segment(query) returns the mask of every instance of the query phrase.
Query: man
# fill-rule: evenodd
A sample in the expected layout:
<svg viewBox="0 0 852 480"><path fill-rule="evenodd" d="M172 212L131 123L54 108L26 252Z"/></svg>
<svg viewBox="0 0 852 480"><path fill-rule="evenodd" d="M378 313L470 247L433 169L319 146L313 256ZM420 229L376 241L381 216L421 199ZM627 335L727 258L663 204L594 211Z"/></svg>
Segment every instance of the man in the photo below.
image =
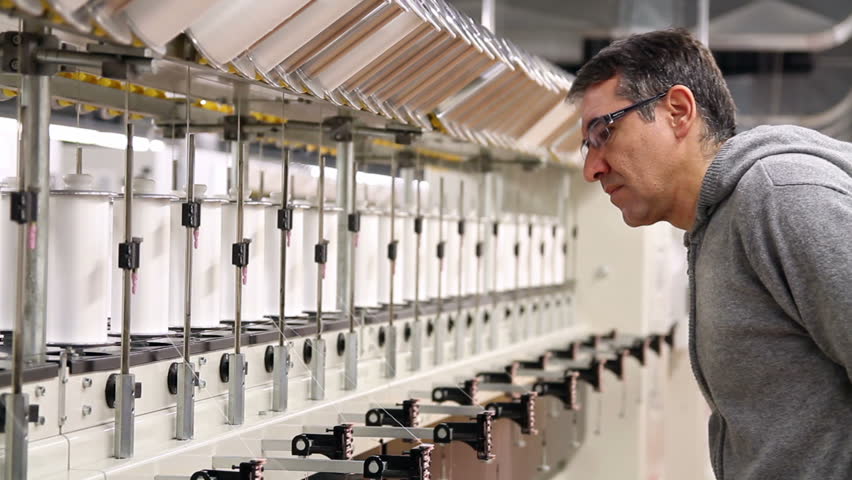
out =
<svg viewBox="0 0 852 480"><path fill-rule="evenodd" d="M826 480L852 479L852 201L852 146L804 128L789 126L761 127L735 135L734 103L711 53L685 31L671 30L632 36L605 48L579 71L568 98L579 103L582 123L585 180L599 182L630 227L665 221L686 231L691 298L690 355L696 379L712 410L709 426L712 468L719 480L813 479Z"/></svg>

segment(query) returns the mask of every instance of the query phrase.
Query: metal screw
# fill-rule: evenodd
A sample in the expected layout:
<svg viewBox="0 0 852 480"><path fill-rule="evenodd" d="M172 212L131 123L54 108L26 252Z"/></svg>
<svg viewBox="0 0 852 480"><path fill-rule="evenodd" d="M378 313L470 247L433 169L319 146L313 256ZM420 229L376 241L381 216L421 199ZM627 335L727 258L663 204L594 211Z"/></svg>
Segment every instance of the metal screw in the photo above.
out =
<svg viewBox="0 0 852 480"><path fill-rule="evenodd" d="M46 422L46 420L44 416L40 416L38 419L38 422L37 422L39 426L43 426Z"/></svg>
<svg viewBox="0 0 852 480"><path fill-rule="evenodd" d="M92 412L92 407L89 405L83 405L82 408L82 412L83 416L87 416L91 414Z"/></svg>
<svg viewBox="0 0 852 480"><path fill-rule="evenodd" d="M82 379L82 387L84 388L88 388L92 386L93 382L91 378L87 377L86 377Z"/></svg>
<svg viewBox="0 0 852 480"><path fill-rule="evenodd" d="M17 72L19 68L19 60L16 58L14 58L10 60L9 65L10 70Z"/></svg>
<svg viewBox="0 0 852 480"><path fill-rule="evenodd" d="M65 415L63 415L60 419L59 425L62 426L67 422L68 417Z"/></svg>
<svg viewBox="0 0 852 480"><path fill-rule="evenodd" d="M22 43L22 39L20 34L16 34L11 37L11 42L14 46L18 46Z"/></svg>
<svg viewBox="0 0 852 480"><path fill-rule="evenodd" d="M198 361L199 366L203 366L207 364L207 360L206 357L200 357L199 356Z"/></svg>
<svg viewBox="0 0 852 480"><path fill-rule="evenodd" d="M44 395L46 392L46 390L44 386L38 385L40 386L36 386L34 393L36 397L40 397Z"/></svg>
<svg viewBox="0 0 852 480"><path fill-rule="evenodd" d="M202 389L206 388L206 381L202 379L199 379L198 384L199 388Z"/></svg>

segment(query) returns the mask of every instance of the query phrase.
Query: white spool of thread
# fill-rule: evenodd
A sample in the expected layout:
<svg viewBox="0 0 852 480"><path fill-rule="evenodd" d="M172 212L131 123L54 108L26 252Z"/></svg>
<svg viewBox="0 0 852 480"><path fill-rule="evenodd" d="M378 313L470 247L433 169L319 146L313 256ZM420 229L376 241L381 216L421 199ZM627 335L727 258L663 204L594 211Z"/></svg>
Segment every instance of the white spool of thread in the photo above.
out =
<svg viewBox="0 0 852 480"><path fill-rule="evenodd" d="M413 302L415 298L416 284L416 236L414 232L414 216L410 215L406 215L402 220L402 230L398 235L404 256L401 257L402 269L402 280L403 286L402 299L406 302Z"/></svg>
<svg viewBox="0 0 852 480"><path fill-rule="evenodd" d="M92 345L108 343L108 318L110 306L110 284L109 273L112 268L113 251L118 249L111 243L112 221L112 193L92 191L92 176L81 174L70 174L64 178L68 190L52 191L50 199L49 234L48 261L47 342L52 344L75 345Z"/></svg>
<svg viewBox="0 0 852 480"><path fill-rule="evenodd" d="M192 272L191 328L195 329L214 328L220 326L222 295L221 279L222 273L222 211L227 198L205 197L206 185L195 185L196 200L202 204L201 225L198 230L197 248L194 244ZM170 326L182 328L184 324L184 304L186 237L186 228L180 223L182 204L185 199L185 193L181 193L182 199L171 203L171 265L169 281Z"/></svg>
<svg viewBox="0 0 852 480"><path fill-rule="evenodd" d="M378 269L379 250L374 247L379 240L379 222L378 211L371 209L365 209L361 213L359 238L358 245L355 249L355 264L354 303L356 307L365 308L379 308L380 302L375 281L375 276L381 273Z"/></svg>
<svg viewBox="0 0 852 480"><path fill-rule="evenodd" d="M378 255L378 268L375 274L379 303L388 304L390 300L390 262L388 258L388 246L391 240L391 224L389 212L384 212L379 217L379 239L377 243ZM397 260L395 264L395 273L393 278L394 292L394 304L403 304L403 280L405 273L403 257L407 254L402 240L404 224L402 216L397 216L394 222L394 235L397 241Z"/></svg>
<svg viewBox="0 0 852 480"><path fill-rule="evenodd" d="M165 280L170 277L171 223L171 203L177 198L172 195L162 195L154 194L155 183L152 179L134 179L133 224L133 236L143 238L140 248L140 267L137 272L136 290L131 303L131 335L150 336L168 334L169 322L169 283ZM118 267L117 247L112 253L112 310L111 333L117 334L121 333L121 317L123 293L123 273ZM113 239L123 239L125 226L123 195L115 201L113 228Z"/></svg>
<svg viewBox="0 0 852 480"><path fill-rule="evenodd" d="M515 262L514 251L516 227L512 218L504 217L500 224L498 229L497 248L498 249L496 270L497 280L497 290L501 292L513 290L515 282Z"/></svg>
<svg viewBox="0 0 852 480"><path fill-rule="evenodd" d="M540 287L543 283L542 247L544 245L546 250L546 241L544 233L544 226L540 217L536 216L531 218L532 232L532 236L530 241L531 255L530 276L529 285L532 287Z"/></svg>
<svg viewBox="0 0 852 480"><path fill-rule="evenodd" d="M458 297L459 293L459 256L461 255L460 248L460 237L458 231L458 217L455 213L444 216L444 236L446 244L445 251L444 264L446 271L446 275L442 294L444 298L451 297ZM468 241L469 237L464 240Z"/></svg>
<svg viewBox="0 0 852 480"><path fill-rule="evenodd" d="M559 284L565 284L566 278L567 245L565 231L565 227L559 224L556 228L556 236L554 242L554 257L553 261L555 266L554 271L554 283Z"/></svg>
<svg viewBox="0 0 852 480"><path fill-rule="evenodd" d="M18 225L5 218L0 217L0 272L4 272L4 284L0 291L0 331L12 331L15 323L16 307L16 296L18 279L17 270ZM0 186L0 216L10 213L10 192L17 187L17 179L5 179Z"/></svg>
<svg viewBox="0 0 852 480"><path fill-rule="evenodd" d="M266 273L267 305L265 309L268 315L279 315L279 300L281 260L281 232L278 228L278 211L281 207L282 192L272 192L271 197L272 205L268 206L265 213L266 247ZM304 259L300 258L301 250L301 239L298 234L303 228L303 209L294 206L292 230L289 235L289 241L287 254L285 304L285 316L297 316L302 315L304 310L302 290L302 271Z"/></svg>
<svg viewBox="0 0 852 480"><path fill-rule="evenodd" d="M474 213L470 213L466 218L465 223L465 236L463 250L462 254L464 255L463 289L464 295L474 295L477 291L476 286L477 267L476 246L477 241L482 239L477 237L478 220Z"/></svg>
<svg viewBox="0 0 852 480"><path fill-rule="evenodd" d="M440 241L440 222L437 214L433 214L426 217L425 221L423 243L422 242L423 254L422 264L425 270L426 279L423 300L430 300L438 298L438 289L439 277L441 277L442 295L446 297L446 257L444 260L444 265L443 269L440 268L439 261L437 257L437 248ZM444 234L446 236L446 230Z"/></svg>
<svg viewBox="0 0 852 480"><path fill-rule="evenodd" d="M243 238L250 240L249 249L249 262L242 291L241 312L243 322L263 321L268 303L267 298L266 278L265 247L265 212L270 204L266 202L246 201L244 207ZM231 262L232 246L234 242L237 223L237 203L233 200L224 205L223 212L221 261L222 267L222 300L221 315L223 319L234 320L235 312L235 268Z"/></svg>
<svg viewBox="0 0 852 480"><path fill-rule="evenodd" d="M207 59L220 66L227 64L293 15L311 0L285 0L267 1L245 0L219 0L193 23L188 32L198 48Z"/></svg>
<svg viewBox="0 0 852 480"><path fill-rule="evenodd" d="M314 252L315 246L318 242L317 234L318 230L318 210L314 207L304 210L302 237L302 252L300 260L303 264L303 295L306 312L315 312L317 303L317 265L314 261ZM336 303L337 282L336 284L337 260L336 250L337 240L337 222L338 208L326 206L324 210L324 236L328 243L328 252L322 294L322 307L324 313L334 312L338 311Z"/></svg>
<svg viewBox="0 0 852 480"><path fill-rule="evenodd" d="M123 11L131 28L137 37L146 45L158 51L164 51L166 44L187 28L196 20L215 5L214 0L133 0ZM78 1L85 3L85 0L73 0Z"/></svg>
<svg viewBox="0 0 852 480"><path fill-rule="evenodd" d="M520 288L528 288L530 285L530 261L529 250L530 246L529 225L529 220L527 216L522 215L518 217L516 227L518 231L519 255L519 266L518 270L520 282L519 281Z"/></svg>

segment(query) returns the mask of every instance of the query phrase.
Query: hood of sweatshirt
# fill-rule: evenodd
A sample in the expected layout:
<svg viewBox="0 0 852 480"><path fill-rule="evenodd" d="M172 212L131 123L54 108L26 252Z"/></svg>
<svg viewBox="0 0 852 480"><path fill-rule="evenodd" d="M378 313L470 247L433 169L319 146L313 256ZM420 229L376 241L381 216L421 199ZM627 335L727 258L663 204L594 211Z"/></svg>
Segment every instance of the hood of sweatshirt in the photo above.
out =
<svg viewBox="0 0 852 480"><path fill-rule="evenodd" d="M687 244L691 235L704 227L718 205L726 199L734 190L742 177L761 159L783 154L803 154L815 162L830 162L852 176L852 144L839 141L806 128L790 125L761 126L738 134L726 141L710 164L703 180L698 202L696 219L692 229L686 236Z"/></svg>

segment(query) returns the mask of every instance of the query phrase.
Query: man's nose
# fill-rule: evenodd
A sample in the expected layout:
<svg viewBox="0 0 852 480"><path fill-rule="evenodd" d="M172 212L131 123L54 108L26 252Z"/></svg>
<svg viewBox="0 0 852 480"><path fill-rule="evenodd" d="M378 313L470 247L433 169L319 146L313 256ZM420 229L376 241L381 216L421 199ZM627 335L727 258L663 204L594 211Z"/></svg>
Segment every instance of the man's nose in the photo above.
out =
<svg viewBox="0 0 852 480"><path fill-rule="evenodd" d="M599 180L601 176L609 173L611 169L601 152L594 150L589 151L584 162L584 166L583 171L584 177L587 182L594 182Z"/></svg>

